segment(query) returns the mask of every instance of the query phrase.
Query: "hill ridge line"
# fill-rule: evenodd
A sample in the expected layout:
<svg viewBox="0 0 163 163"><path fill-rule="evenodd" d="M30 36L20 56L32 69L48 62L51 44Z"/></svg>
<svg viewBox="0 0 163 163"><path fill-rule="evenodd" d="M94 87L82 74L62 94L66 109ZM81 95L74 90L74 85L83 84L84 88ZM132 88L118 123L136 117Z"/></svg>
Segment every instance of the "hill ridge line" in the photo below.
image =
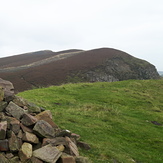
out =
<svg viewBox="0 0 163 163"><path fill-rule="evenodd" d="M37 61L30 64L19 66L15 67L11 67L5 68L0 69L0 72L15 71L23 69L25 69L38 66L41 65L53 62L54 61L56 61L64 59L75 55L79 53L81 53L84 51L82 50L80 51L74 52L62 53L48 58L40 60L41 61Z"/></svg>

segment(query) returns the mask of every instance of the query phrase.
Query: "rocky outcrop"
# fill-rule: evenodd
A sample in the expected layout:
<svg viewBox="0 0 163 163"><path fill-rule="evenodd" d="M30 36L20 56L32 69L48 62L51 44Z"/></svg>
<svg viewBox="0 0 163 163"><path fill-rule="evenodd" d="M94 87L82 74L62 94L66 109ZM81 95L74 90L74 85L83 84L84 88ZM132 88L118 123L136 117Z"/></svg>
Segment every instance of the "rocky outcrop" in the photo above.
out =
<svg viewBox="0 0 163 163"><path fill-rule="evenodd" d="M133 79L141 80L144 79L159 79L160 77L154 65L153 65L148 62L134 57L129 55L121 55L123 56L118 56L107 59L103 63L96 66L87 70L81 71L74 71L73 74L69 75L71 76L71 80L75 79L92 82L100 81L101 82L110 82L126 80Z"/></svg>
<svg viewBox="0 0 163 163"><path fill-rule="evenodd" d="M80 136L76 134L72 133L68 130L62 130L53 122L52 118L52 114L49 110L45 110L35 105L30 103L26 100L13 94L8 94L4 98L4 90L0 88L0 162L9 163L56 163L54 162L61 163L69 163L67 162L76 163L86 163L90 162L88 159L79 155L78 145L84 149L89 150L90 146L83 142L79 141Z"/></svg>

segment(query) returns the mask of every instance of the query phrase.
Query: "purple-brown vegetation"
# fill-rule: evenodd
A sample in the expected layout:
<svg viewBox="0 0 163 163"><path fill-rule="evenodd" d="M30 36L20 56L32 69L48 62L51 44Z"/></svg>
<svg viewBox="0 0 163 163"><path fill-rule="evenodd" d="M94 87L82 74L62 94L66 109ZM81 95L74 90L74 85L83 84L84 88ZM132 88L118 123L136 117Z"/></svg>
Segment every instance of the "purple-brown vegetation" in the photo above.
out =
<svg viewBox="0 0 163 163"><path fill-rule="evenodd" d="M103 64L108 60L112 60L115 58L132 58L132 56L122 51L110 48L100 48L102 49L88 50L90 51L75 50L71 50L59 52L45 51L30 53L8 57L0 59L0 77L13 83L16 91L23 91L29 89L33 87L46 86L55 85L59 85L67 82L67 78L74 72L82 72L90 70L95 68ZM62 55L63 53L64 58L57 57L59 59L52 60L56 56ZM15 67L15 69L10 68L7 71L3 68L8 68L11 67ZM42 64L34 65L35 62L40 63L42 62ZM33 63L34 67L29 65ZM20 66L25 66L21 69ZM48 57L50 61L47 62Z"/></svg>

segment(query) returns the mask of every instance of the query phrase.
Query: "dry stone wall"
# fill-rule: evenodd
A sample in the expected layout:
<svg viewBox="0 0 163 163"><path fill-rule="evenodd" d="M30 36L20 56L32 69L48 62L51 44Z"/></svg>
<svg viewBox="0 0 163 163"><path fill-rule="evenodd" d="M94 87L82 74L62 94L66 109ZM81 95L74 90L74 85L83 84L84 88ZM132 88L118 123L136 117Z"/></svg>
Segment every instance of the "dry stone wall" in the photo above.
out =
<svg viewBox="0 0 163 163"><path fill-rule="evenodd" d="M4 93L5 84L3 83L0 88L0 162L3 163L56 163L86 163L91 162L86 158L79 155L78 145L86 150L90 149L89 145L85 143L80 141L80 136L67 130L61 130L55 123L52 119L52 114L49 110L45 110L39 107L32 103L30 103L26 100L20 97L16 96L13 92L13 86L12 90L8 89L7 93Z"/></svg>

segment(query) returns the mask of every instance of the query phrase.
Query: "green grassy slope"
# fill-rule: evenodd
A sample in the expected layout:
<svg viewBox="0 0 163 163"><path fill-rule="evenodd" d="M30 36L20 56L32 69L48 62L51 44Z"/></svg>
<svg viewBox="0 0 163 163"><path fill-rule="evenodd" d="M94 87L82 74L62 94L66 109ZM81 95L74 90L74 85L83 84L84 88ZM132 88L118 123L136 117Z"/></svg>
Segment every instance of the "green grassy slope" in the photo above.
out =
<svg viewBox="0 0 163 163"><path fill-rule="evenodd" d="M91 145L91 150L87 151L81 150L81 155L87 156L95 163L121 162L128 163L138 162L141 163L163 163L163 126L151 123L151 121L155 121L163 125L163 80L129 80L127 81L108 83L91 83L69 84L44 88L36 89L20 93L18 95L23 97L32 102L47 109L52 111L54 120L59 127L69 130L80 135L83 142L84 141Z"/></svg>

